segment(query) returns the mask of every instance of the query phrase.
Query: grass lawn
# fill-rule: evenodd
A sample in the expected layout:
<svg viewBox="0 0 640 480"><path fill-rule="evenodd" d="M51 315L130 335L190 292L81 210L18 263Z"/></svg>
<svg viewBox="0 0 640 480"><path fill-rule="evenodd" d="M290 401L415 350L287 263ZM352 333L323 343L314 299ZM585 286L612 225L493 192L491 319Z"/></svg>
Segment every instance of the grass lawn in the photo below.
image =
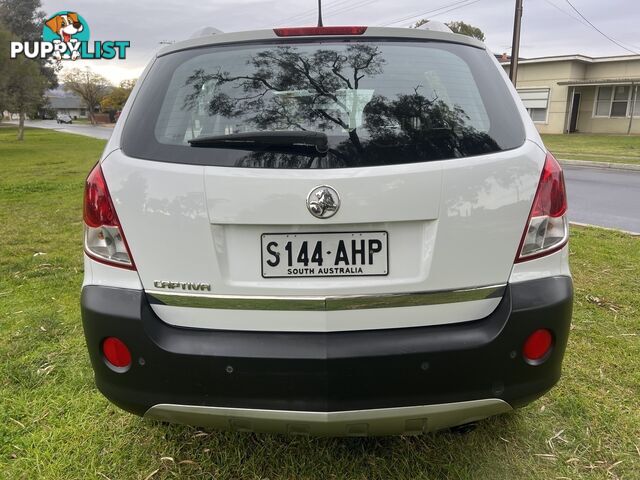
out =
<svg viewBox="0 0 640 480"><path fill-rule="evenodd" d="M567 135L544 134L542 137L546 147L559 159L573 159L615 163L640 164L640 136L575 134Z"/></svg>
<svg viewBox="0 0 640 480"><path fill-rule="evenodd" d="M79 292L82 278L81 207L83 180L105 144L100 140L30 128L22 145L14 141L15 127L0 127L0 479L26 479L341 479L444 478L453 479L640 479L640 239L610 231L578 228L572 230L571 259L576 284L574 320L562 380L555 389L531 405L512 414L490 419L468 434L437 433L419 437L324 439L213 432L190 427L147 422L116 409L95 390L79 315Z"/></svg>

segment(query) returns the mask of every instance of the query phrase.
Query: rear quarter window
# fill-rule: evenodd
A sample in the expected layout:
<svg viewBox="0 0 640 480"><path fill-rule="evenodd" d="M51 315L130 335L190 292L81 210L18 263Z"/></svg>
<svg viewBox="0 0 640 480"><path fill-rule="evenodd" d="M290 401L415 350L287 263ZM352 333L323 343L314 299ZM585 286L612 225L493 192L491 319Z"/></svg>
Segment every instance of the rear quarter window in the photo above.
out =
<svg viewBox="0 0 640 480"><path fill-rule="evenodd" d="M359 40L293 42L209 47L172 53L157 59L144 82L125 125L122 146L127 155L145 159L206 165L263 168L343 168L421 162L474 156L516 148L524 142L524 129L518 111L501 75L485 51L474 47L438 42ZM264 147L242 150L235 148L196 148L189 145L189 140L203 136L284 130L324 132L328 137L329 151L303 155L275 147Z"/></svg>

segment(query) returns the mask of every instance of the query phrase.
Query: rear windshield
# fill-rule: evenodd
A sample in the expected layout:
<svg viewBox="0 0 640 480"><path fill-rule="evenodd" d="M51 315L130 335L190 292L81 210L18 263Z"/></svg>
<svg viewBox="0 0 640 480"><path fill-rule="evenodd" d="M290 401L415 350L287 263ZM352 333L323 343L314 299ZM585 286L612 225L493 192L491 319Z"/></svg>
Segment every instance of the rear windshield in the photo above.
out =
<svg viewBox="0 0 640 480"><path fill-rule="evenodd" d="M150 160L217 166L265 168L342 168L410 163L474 156L516 148L523 144L525 135L521 119L502 77L485 51L474 47L438 42L367 41L317 41L209 47L178 52L161 57L156 61L143 85L125 125L122 146L127 155ZM219 143L204 147L191 146L189 141L198 137L230 135L249 132L283 132L320 132L326 135L328 148L300 150L260 142L249 147Z"/></svg>

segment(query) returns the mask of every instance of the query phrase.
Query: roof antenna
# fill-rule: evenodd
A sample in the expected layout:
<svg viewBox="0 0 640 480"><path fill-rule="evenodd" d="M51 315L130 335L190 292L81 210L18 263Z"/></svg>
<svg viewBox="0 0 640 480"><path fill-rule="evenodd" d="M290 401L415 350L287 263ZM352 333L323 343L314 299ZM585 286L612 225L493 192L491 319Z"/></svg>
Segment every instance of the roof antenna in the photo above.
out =
<svg viewBox="0 0 640 480"><path fill-rule="evenodd" d="M322 15L322 8L321 1L323 0L318 0L318 27L322 27L323 26Z"/></svg>

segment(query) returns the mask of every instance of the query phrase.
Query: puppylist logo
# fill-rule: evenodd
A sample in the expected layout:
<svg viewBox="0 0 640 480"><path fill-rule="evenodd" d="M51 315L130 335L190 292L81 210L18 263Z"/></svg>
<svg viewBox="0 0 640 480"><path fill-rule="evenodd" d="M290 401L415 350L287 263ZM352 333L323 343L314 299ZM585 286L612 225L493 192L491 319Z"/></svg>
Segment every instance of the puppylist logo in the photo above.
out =
<svg viewBox="0 0 640 480"><path fill-rule="evenodd" d="M83 17L76 12L62 11L56 13L45 21L42 33L42 42L10 42L10 57L15 58L19 55L23 55L29 58L46 58L51 57L58 61L65 60L90 59L126 59L126 49L131 45L129 41L118 40L96 41L89 43L90 33L89 26Z"/></svg>

